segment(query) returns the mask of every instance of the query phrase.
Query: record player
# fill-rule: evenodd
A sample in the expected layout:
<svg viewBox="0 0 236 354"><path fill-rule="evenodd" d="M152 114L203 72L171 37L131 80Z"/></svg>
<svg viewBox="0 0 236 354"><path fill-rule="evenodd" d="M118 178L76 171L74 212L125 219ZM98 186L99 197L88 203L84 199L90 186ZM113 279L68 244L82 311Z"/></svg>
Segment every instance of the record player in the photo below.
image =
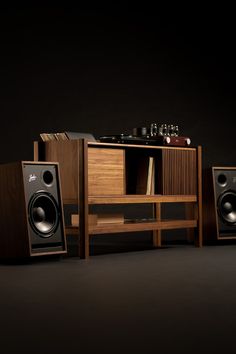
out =
<svg viewBox="0 0 236 354"><path fill-rule="evenodd" d="M177 125L171 125L163 124L159 125L156 123L154 123L149 126L151 127L146 127L134 128L132 134L124 134L114 135L100 136L98 140L101 142L113 143L124 144L146 145L150 145L165 146L163 145L172 146L179 146L185 147L190 146L192 140L188 137L179 135L179 129Z"/></svg>

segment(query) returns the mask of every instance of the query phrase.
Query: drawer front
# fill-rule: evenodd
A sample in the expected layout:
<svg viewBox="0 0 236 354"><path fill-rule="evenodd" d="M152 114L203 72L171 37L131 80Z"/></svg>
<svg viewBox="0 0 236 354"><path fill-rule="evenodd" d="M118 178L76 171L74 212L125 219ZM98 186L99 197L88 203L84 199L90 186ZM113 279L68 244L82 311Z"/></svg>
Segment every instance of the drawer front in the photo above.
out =
<svg viewBox="0 0 236 354"><path fill-rule="evenodd" d="M93 148L89 147L88 150L88 195L121 195L125 193L125 158L124 149L119 149Z"/></svg>

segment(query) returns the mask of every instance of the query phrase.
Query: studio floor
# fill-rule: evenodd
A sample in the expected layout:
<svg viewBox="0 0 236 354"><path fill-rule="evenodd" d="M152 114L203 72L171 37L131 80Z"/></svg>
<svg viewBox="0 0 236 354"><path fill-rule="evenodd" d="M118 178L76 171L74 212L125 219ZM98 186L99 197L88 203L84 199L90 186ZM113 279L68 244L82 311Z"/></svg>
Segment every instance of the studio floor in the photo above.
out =
<svg viewBox="0 0 236 354"><path fill-rule="evenodd" d="M0 348L2 354L29 353L83 353L162 353L235 353L236 309L236 244L228 244L220 246L205 246L200 249L190 245L167 246L162 249L109 253L91 256L87 261L74 257L65 257L58 259L47 259L21 264L0 264L1 334Z"/></svg>

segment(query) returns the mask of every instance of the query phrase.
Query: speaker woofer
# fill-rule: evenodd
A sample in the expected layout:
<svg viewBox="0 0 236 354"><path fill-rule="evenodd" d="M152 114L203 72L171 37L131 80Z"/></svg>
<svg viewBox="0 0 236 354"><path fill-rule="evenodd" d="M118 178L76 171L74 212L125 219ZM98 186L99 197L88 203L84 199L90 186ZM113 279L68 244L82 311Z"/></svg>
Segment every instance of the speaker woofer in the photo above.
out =
<svg viewBox="0 0 236 354"><path fill-rule="evenodd" d="M232 191L229 191L224 193L219 197L218 202L218 210L220 215L224 222L228 223L229 224L235 224L236 222L236 193Z"/></svg>
<svg viewBox="0 0 236 354"><path fill-rule="evenodd" d="M37 234L42 237L49 237L53 235L57 228L59 223L59 213L57 204L54 198L48 193L44 192L40 192L33 195L29 203L29 220L32 227Z"/></svg>

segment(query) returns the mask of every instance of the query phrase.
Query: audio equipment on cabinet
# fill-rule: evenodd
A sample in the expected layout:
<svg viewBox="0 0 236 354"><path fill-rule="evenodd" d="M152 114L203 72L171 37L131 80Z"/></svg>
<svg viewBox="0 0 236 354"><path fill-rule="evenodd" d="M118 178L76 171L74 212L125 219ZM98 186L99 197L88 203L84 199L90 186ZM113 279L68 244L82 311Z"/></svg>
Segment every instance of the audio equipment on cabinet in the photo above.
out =
<svg viewBox="0 0 236 354"><path fill-rule="evenodd" d="M179 136L179 128L177 125L169 124L161 124L153 123L148 127L142 127L134 128L132 134L129 135L127 134L112 135L102 136L99 137L99 141L104 142L112 143L129 144L156 145L160 145L161 146L165 145L172 146L189 146L191 143L191 138L183 136Z"/></svg>

